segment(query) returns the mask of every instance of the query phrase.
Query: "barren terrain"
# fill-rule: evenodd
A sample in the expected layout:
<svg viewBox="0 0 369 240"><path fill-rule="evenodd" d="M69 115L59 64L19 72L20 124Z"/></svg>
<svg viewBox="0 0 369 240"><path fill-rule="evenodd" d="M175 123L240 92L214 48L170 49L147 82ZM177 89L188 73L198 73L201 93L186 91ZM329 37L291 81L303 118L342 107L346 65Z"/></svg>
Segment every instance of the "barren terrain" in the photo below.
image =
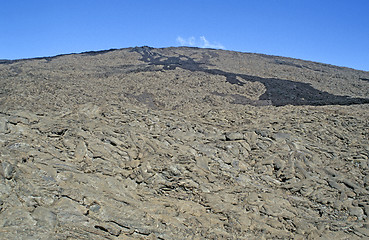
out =
<svg viewBox="0 0 369 240"><path fill-rule="evenodd" d="M185 47L156 49L148 47L130 48L32 59L0 61L0 239L264 239L368 239L369 234L369 72L295 59L257 54Z"/></svg>

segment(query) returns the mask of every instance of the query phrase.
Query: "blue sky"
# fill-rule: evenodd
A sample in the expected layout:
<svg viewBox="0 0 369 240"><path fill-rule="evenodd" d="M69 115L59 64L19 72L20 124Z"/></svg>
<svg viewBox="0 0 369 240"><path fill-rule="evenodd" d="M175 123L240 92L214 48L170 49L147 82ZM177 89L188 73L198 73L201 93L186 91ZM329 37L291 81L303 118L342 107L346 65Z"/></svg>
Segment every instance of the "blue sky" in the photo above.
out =
<svg viewBox="0 0 369 240"><path fill-rule="evenodd" d="M18 59L87 51L140 46L164 47L185 45L190 46L221 48L228 50L269 54L315 61L369 71L369 0L209 0L61 0L0 0L0 59Z"/></svg>

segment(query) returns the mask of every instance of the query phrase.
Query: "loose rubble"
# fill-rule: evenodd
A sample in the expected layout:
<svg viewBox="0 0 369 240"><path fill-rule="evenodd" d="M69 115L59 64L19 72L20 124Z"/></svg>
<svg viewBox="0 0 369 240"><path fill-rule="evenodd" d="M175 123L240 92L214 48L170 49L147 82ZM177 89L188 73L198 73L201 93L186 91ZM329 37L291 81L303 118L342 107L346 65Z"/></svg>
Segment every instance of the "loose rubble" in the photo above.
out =
<svg viewBox="0 0 369 240"><path fill-rule="evenodd" d="M111 51L95 54L66 55L48 59L23 60L0 65L1 96L0 105L0 239L349 239L369 239L369 106L367 102L369 83L359 79L369 78L369 73L285 58L296 63L292 65L270 62L278 60L261 55L245 54L215 50L183 48L155 49L144 47ZM250 83L243 86L226 82L224 72L231 72L237 76L251 75L266 79L273 73L291 82L284 69L294 69L294 77L305 72L306 78L298 81L309 83L323 93L331 84L313 80L316 73L307 67L319 69L319 74L335 74L335 78L341 77L342 83L329 93L336 105L308 103L292 105L289 100L259 99L267 89ZM355 77L362 87L348 90L349 80ZM257 68L261 61L277 71ZM238 94L249 100L239 103L232 94ZM193 67L193 63L200 64L202 71ZM221 94L212 94L216 87ZM174 62L182 57L184 62Z"/></svg>

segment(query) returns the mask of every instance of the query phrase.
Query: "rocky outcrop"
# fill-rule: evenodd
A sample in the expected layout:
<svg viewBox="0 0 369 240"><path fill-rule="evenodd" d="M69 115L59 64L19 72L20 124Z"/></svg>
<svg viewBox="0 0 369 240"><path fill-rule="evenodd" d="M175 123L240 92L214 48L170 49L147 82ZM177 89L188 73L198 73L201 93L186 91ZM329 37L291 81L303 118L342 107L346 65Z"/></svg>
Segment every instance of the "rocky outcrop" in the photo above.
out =
<svg viewBox="0 0 369 240"><path fill-rule="evenodd" d="M369 125L368 120L369 104L364 104L368 96L368 82L358 79L369 78L369 73L289 59L271 58L259 55L189 48L153 49L144 47L103 52L99 54L87 54L60 56L56 58L18 61L0 65L2 91L0 121L0 239L335 239L364 239L369 237ZM292 76L305 76L297 86L311 86L317 94L332 86L332 90L323 94L317 105L313 96L291 102L296 93L284 96L292 89L264 84L270 79L275 78L293 82ZM334 74L341 79L340 85L334 85L336 80L327 77L323 83L313 74ZM248 102L236 103L234 94L242 95ZM244 80L245 75L255 76L255 81ZM277 100L284 104L277 104L273 94L281 93ZM350 84L361 84L359 88L349 89ZM261 68L260 62L276 71ZM234 77L244 84L228 81ZM288 77L285 69L293 69Z"/></svg>

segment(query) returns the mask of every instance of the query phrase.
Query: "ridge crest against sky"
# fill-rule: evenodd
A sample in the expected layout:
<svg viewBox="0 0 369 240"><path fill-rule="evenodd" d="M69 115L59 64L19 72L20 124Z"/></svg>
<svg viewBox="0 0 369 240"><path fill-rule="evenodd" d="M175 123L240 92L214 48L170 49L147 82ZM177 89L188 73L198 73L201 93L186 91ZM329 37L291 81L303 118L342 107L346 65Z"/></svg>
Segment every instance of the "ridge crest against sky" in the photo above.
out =
<svg viewBox="0 0 369 240"><path fill-rule="evenodd" d="M222 1L218 0L194 0L182 1L160 0L156 1L142 0L129 0L125 1L115 0L82 0L76 1L68 0L60 1L38 0L14 0L10 1L2 1L0 5L0 59L16 59L49 56L71 53L148 45L154 47L189 46L268 54L308 60L369 71L369 0L323 0L265 0L261 1L237 0Z"/></svg>

